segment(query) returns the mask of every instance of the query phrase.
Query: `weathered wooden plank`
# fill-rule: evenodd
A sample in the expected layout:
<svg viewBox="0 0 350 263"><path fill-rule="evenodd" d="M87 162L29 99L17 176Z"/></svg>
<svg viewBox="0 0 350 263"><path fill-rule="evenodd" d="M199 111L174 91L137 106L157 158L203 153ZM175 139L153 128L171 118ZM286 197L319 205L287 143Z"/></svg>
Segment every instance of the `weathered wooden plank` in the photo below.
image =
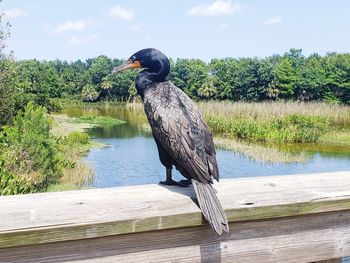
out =
<svg viewBox="0 0 350 263"><path fill-rule="evenodd" d="M323 260L315 262L312 263L341 263L342 261L342 259L340 258L336 259Z"/></svg>
<svg viewBox="0 0 350 263"><path fill-rule="evenodd" d="M0 249L0 261L9 263L18 262L109 262L243 262L251 263L278 262L312 262L350 255L350 210L337 212L322 213L299 216L230 223L231 232L222 236L215 235L210 227L202 226L118 235L106 237L44 244L35 246L17 247Z"/></svg>
<svg viewBox="0 0 350 263"><path fill-rule="evenodd" d="M197 206L193 201L194 193L192 188L186 189L175 187L165 187L157 185L138 186L39 194L16 196L0 197L0 248L38 244L61 241L81 239L174 228L197 226L205 223ZM218 196L228 216L230 222L253 220L334 211L339 211L350 209L350 172L328 173L223 180L214 186L218 192Z"/></svg>

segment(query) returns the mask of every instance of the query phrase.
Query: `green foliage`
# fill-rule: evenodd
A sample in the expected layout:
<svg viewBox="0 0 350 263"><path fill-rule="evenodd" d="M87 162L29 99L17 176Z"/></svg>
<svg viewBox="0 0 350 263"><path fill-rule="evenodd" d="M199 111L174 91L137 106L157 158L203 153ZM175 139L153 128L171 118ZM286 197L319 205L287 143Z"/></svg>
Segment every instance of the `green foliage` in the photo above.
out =
<svg viewBox="0 0 350 263"><path fill-rule="evenodd" d="M100 56L95 59L89 68L87 74L88 74L89 82L95 86L96 86L101 89L101 84L104 78L110 74L112 69L112 63L110 59L105 56Z"/></svg>
<svg viewBox="0 0 350 263"><path fill-rule="evenodd" d="M280 60L280 61L277 65L275 71L276 82L275 87L277 88L278 92L278 97L285 99L289 99L292 98L295 91L296 85L296 72L292 65L292 63L288 58L284 58Z"/></svg>
<svg viewBox="0 0 350 263"><path fill-rule="evenodd" d="M214 85L213 80L208 78L208 80L198 89L197 93L199 98L207 100L212 99L217 95L217 90L215 86Z"/></svg>
<svg viewBox="0 0 350 263"><path fill-rule="evenodd" d="M207 65L203 61L196 59L178 59L173 66L169 77L172 82L181 89L185 91L190 97L195 98L199 97L197 93L198 89L202 87L208 77L208 69Z"/></svg>
<svg viewBox="0 0 350 263"><path fill-rule="evenodd" d="M26 107L24 112L19 112L13 122L13 126L6 126L1 133L0 148L1 150L0 159L2 163L1 174L2 188L3 194L31 192L43 190L51 183L55 182L60 178L61 173L59 164L60 160L58 156L58 146L55 138L50 133L51 121L46 115L43 107L36 107L30 103Z"/></svg>
<svg viewBox="0 0 350 263"><path fill-rule="evenodd" d="M82 100L86 102L94 102L98 100L100 96L99 92L96 91L94 86L92 84L88 84L84 86L82 92Z"/></svg>
<svg viewBox="0 0 350 263"><path fill-rule="evenodd" d="M125 121L110 117L111 116L97 116L89 115L87 116L82 116L78 119L76 121L80 122L96 124L101 125L117 125L126 123Z"/></svg>
<svg viewBox="0 0 350 263"><path fill-rule="evenodd" d="M0 160L0 195L20 194L33 192L30 181L29 181L25 178L18 177L10 172L6 169L4 160Z"/></svg>
<svg viewBox="0 0 350 263"><path fill-rule="evenodd" d="M232 58L228 58L224 59L215 59L210 62L209 67L209 71L212 77L213 77L214 85L217 89L217 99L234 99L234 92L235 80L233 76L234 72L236 72L237 68L237 60Z"/></svg>
<svg viewBox="0 0 350 263"><path fill-rule="evenodd" d="M284 142L297 143L302 142L311 143L315 142L327 131L329 124L325 118L316 116L295 115L291 115L274 119L270 121L265 122L252 119L240 118L228 118L221 116L209 115L207 118L208 125L215 134L226 134L239 139L245 139L254 141L273 142Z"/></svg>
<svg viewBox="0 0 350 263"><path fill-rule="evenodd" d="M299 71L296 86L296 95L297 99L305 101L316 100L322 100L322 92L326 86L325 71L324 67L322 65L322 61L320 56L316 55L313 55L305 60L305 64Z"/></svg>
<svg viewBox="0 0 350 263"><path fill-rule="evenodd" d="M324 91L327 95L328 98L332 98L332 100L336 99L340 102L350 104L350 54L328 54L324 59L324 65L326 77L326 86Z"/></svg>
<svg viewBox="0 0 350 263"><path fill-rule="evenodd" d="M112 83L112 87L109 90L110 94L115 98L116 98L121 101L126 101L129 97L131 94L129 91L130 87L135 84L135 80L137 73L137 71L130 70L128 71L124 71L117 74L113 74L109 77Z"/></svg>
<svg viewBox="0 0 350 263"><path fill-rule="evenodd" d="M30 100L41 106L45 106L49 105L49 98L60 97L61 92L60 89L59 77L55 68L52 63L44 63L34 59L35 60L29 60L18 62L16 63L17 67L18 81L17 85L21 87L25 94L29 96Z"/></svg>
<svg viewBox="0 0 350 263"><path fill-rule="evenodd" d="M78 144L82 144L84 145L88 144L90 140L90 136L86 133L77 131L73 131L66 137L67 143L70 145Z"/></svg>
<svg viewBox="0 0 350 263"><path fill-rule="evenodd" d="M312 101L325 101L331 103L339 103L350 104L350 54L340 54L332 53L325 56L313 54L308 57L304 57L300 49L292 49L282 56L276 55L265 58L237 58L214 59L208 63L198 59L183 59L171 60L171 70L168 78L177 86L188 94L194 100L207 100L211 99L241 101L289 100ZM133 100L137 96L134 86L137 70L130 70L115 74L110 73L113 67L122 64L122 60L101 56L85 61L80 60L70 63L58 60L52 62L32 60L16 61L10 58L0 60L0 72L4 77L0 78L0 91L9 98L0 103L0 122L7 123L22 105L26 105L27 101L32 101L39 105L45 105L50 108L54 106L50 104L51 98L71 98L91 102L102 100L113 100L122 101ZM2 111L2 106L7 113L11 117L6 117Z"/></svg>

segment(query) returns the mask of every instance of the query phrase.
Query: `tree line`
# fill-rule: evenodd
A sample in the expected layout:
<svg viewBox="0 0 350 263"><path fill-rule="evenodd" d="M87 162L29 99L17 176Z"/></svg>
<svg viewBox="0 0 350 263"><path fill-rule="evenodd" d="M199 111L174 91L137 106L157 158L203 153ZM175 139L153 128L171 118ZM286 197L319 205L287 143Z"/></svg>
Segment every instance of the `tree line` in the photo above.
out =
<svg viewBox="0 0 350 263"><path fill-rule="evenodd" d="M275 55L264 58L234 58L214 59L207 63L198 59L183 59L171 60L171 72L168 79L184 91L192 98L196 100L207 100L211 99L220 100L245 101L290 100L338 102L350 105L350 54L344 54L330 53L324 56L313 54L307 57L303 55L301 49L292 49L282 55ZM16 78L17 84L30 94L36 94L39 104L43 104L46 98L78 98L85 101L114 100L125 100L134 98L136 94L134 82L137 71L128 71L117 74L111 74L112 67L122 64L122 59L112 59L102 55L95 58L70 62L60 60L50 61L27 60L19 61L7 61L17 74Z"/></svg>

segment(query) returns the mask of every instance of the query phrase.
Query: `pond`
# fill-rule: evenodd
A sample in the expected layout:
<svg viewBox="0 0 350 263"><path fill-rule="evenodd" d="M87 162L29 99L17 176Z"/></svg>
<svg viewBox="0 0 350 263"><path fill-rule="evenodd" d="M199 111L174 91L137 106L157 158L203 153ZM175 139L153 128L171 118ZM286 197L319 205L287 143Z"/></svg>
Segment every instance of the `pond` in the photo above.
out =
<svg viewBox="0 0 350 263"><path fill-rule="evenodd" d="M165 180L165 169L161 164L158 158L158 152L145 116L142 109L133 109L129 108L124 105L98 104L100 105L85 105L82 107L68 107L61 112L73 117L78 117L84 115L98 115L109 116L127 121L127 123L120 125L107 125L90 129L88 132L94 140L108 145L108 147L92 149L85 159L93 165L95 172L95 176L91 186L98 188L131 185L157 183L161 180ZM292 174L350 170L350 148L343 146L326 145L316 144L314 145L295 145L289 146L288 150L307 153L309 157L306 162L300 163L283 163L281 162L269 163L253 160L235 152L226 150L217 149L217 159L221 178L229 178ZM179 181L182 176L174 169L174 178Z"/></svg>

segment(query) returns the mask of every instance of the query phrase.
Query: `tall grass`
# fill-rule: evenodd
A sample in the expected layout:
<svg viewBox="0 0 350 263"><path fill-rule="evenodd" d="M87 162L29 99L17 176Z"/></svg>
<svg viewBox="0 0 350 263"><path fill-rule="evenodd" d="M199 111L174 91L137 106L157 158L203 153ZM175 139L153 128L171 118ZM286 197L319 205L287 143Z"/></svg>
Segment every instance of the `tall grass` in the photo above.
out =
<svg viewBox="0 0 350 263"><path fill-rule="evenodd" d="M208 124L213 133L218 135L222 134L231 136L239 139L243 139L252 141L273 142L279 142L277 143L288 142L292 143L299 142L311 143L317 141L320 136L324 134L329 126L327 122L324 118L316 116L290 115L284 117L274 118L269 121L260 121L247 118L247 119L241 117L237 118L210 115L205 117Z"/></svg>
<svg viewBox="0 0 350 263"><path fill-rule="evenodd" d="M265 102L253 103L255 102L232 102L226 101L218 102L213 101L209 102L199 102L198 104L202 112L206 116L221 116L225 118L235 118L233 119L243 118L249 120L256 120L260 122L266 122L271 120L274 118L280 118L291 115L319 116L324 118L332 125L340 127L350 127L350 106L338 105L339 104L331 105L320 102L301 102L287 101Z"/></svg>

